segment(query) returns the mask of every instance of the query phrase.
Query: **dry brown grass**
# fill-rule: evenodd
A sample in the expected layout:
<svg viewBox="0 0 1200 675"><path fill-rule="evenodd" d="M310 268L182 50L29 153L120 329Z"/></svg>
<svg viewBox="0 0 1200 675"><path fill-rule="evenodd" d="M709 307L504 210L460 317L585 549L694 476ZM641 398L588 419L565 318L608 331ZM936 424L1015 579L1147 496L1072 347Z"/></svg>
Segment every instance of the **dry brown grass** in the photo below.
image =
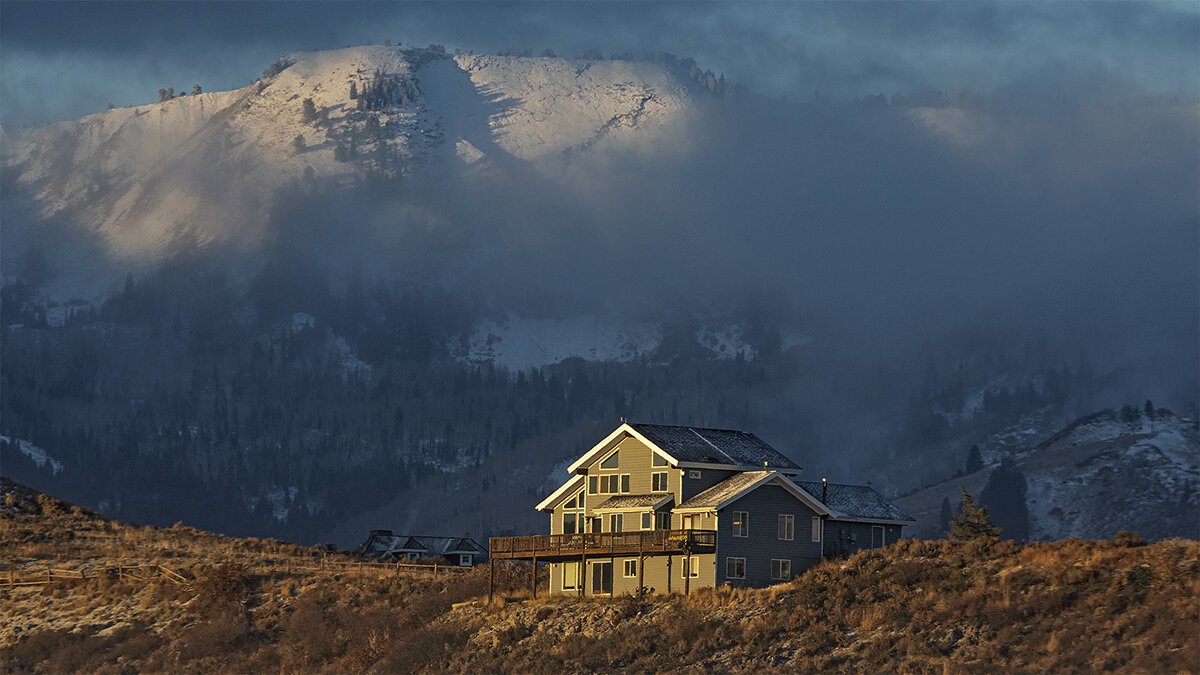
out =
<svg viewBox="0 0 1200 675"><path fill-rule="evenodd" d="M1068 541L1021 546L1008 542L903 541L884 549L823 563L792 582L767 589L700 589L687 596L612 599L530 596L528 567L498 564L499 602L486 607L487 569L453 575L297 575L285 568L313 558L314 550L266 540L236 540L182 527L156 529L110 523L51 499L20 501L29 510L0 517L5 537L4 564L18 566L54 560L103 562L109 556L167 561L193 580L187 585L102 578L41 588L0 590L0 623L27 626L0 650L0 672L346 672L469 672L830 671L946 673L974 672L1195 672L1200 662L1200 542L1173 540L1149 545L1126 533L1110 541Z"/></svg>

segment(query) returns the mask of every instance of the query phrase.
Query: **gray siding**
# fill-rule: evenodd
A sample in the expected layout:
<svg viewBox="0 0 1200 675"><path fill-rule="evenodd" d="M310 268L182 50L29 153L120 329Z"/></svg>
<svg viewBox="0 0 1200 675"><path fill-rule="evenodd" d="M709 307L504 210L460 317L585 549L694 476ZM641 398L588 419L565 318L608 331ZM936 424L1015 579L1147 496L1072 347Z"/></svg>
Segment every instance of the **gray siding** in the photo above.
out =
<svg viewBox="0 0 1200 675"><path fill-rule="evenodd" d="M681 492L677 494L676 506L705 490L741 472L736 471L702 468L690 470L700 472L700 478L696 479L686 477L689 469L681 469Z"/></svg>
<svg viewBox="0 0 1200 675"><path fill-rule="evenodd" d="M811 541L811 518L817 514L785 489L777 485L763 485L718 512L718 539L716 575L717 583L748 586L762 586L781 582L771 578L771 559L785 559L790 561L792 578L821 560L822 542ZM730 557L745 558L745 579L726 579L726 560ZM793 540L778 539L778 517L782 514L794 515ZM734 514L737 510L749 513L748 537L733 537Z"/></svg>
<svg viewBox="0 0 1200 675"><path fill-rule="evenodd" d="M883 525L850 521L831 520L826 522L826 556L848 556L860 550L868 550L872 548L872 527L883 527L885 536L883 545L887 545L895 542L901 538L901 525Z"/></svg>

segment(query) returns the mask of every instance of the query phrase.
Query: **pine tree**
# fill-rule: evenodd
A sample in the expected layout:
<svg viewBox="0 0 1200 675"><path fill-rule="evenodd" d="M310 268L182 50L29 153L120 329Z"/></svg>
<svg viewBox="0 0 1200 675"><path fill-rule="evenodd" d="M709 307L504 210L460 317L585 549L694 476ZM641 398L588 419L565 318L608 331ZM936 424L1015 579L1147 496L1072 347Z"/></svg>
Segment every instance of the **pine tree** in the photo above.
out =
<svg viewBox="0 0 1200 675"><path fill-rule="evenodd" d="M969 450L965 465L965 472L968 474L975 473L983 468L983 462L980 449L978 445L974 443Z"/></svg>
<svg viewBox="0 0 1200 675"><path fill-rule="evenodd" d="M951 528L952 508L948 497L943 499L940 511L940 517L939 521L940 525L940 532L941 536L945 536L949 535Z"/></svg>
<svg viewBox="0 0 1200 675"><path fill-rule="evenodd" d="M314 102L310 97L303 100L302 121L305 123L313 123L317 118L317 113Z"/></svg>
<svg viewBox="0 0 1200 675"><path fill-rule="evenodd" d="M1026 501L1027 493L1027 481L1023 473L1010 458L1005 457L991 475L981 493L980 501L991 509L991 514L995 522L1005 534L1004 538L1019 541L1027 541L1029 534L1029 519Z"/></svg>
<svg viewBox="0 0 1200 675"><path fill-rule="evenodd" d="M987 510L987 506L978 506L973 498L964 488L960 487L962 494L962 507L950 523L951 533L951 538L959 540L967 540L981 538L995 539L999 536L1001 529L992 525Z"/></svg>

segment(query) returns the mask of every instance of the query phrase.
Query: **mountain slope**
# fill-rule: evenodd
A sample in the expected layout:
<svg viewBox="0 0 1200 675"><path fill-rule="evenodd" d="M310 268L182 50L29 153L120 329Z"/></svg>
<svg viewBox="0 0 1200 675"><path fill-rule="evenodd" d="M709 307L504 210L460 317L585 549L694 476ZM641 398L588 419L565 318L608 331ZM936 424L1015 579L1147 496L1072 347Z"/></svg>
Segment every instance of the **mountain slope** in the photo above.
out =
<svg viewBox="0 0 1200 675"><path fill-rule="evenodd" d="M1013 465L1024 474L1027 483L1026 506L1029 516L1029 537L1040 540L1072 538L1107 539L1120 530L1135 531L1150 540L1181 536L1195 537L1200 531L1195 518L1200 511L1200 435L1193 420L1182 419L1161 408L1152 415L1126 407L1125 411L1106 410L1081 418L1033 448L1017 451L1011 458ZM995 467L994 465L899 498L897 503L919 520L912 533L918 536L940 536L940 504L944 498L957 508L961 485L979 499Z"/></svg>
<svg viewBox="0 0 1200 675"><path fill-rule="evenodd" d="M692 100L688 85L654 63L481 56L405 47L370 46L287 55L264 73L263 78L240 90L177 97L160 103L112 110L5 139L5 163L16 171L18 186L29 189L41 219L55 218L98 235L111 259L126 263L155 261L182 247L227 244L251 249L267 237L266 224L279 190L290 185L338 187L378 175L434 174L447 168L500 166L561 158L596 147L647 147L682 119Z"/></svg>

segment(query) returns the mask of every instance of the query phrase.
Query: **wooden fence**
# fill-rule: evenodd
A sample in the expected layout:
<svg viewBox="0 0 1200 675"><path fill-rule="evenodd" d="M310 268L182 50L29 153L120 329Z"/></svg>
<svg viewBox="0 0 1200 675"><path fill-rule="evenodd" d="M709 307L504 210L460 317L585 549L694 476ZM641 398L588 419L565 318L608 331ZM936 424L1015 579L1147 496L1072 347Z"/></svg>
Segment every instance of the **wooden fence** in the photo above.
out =
<svg viewBox="0 0 1200 675"><path fill-rule="evenodd" d="M70 569L49 567L39 570L11 570L0 572L0 587L14 587L76 582L103 577L125 580L148 581L160 580L179 585L188 585L193 580L176 571L158 564L142 564L130 565L118 564L91 568ZM473 568L436 564L385 563L321 560L317 562L307 561L300 563L291 559L277 560L262 560L246 567L252 572L262 574L306 575L373 574L378 576L395 575L405 572L431 572L435 580L439 574L452 574L467 571Z"/></svg>

